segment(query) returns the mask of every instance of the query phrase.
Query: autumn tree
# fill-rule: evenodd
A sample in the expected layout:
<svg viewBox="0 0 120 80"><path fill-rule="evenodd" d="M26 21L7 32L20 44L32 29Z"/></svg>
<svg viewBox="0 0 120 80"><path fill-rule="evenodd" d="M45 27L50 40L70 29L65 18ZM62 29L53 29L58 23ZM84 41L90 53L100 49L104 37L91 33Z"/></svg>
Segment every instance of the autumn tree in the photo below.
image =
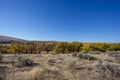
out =
<svg viewBox="0 0 120 80"><path fill-rule="evenodd" d="M43 50L47 52L47 54L51 51L53 50L53 44L49 43L43 43L42 46L43 46Z"/></svg>
<svg viewBox="0 0 120 80"><path fill-rule="evenodd" d="M107 44L110 46L106 49L109 51L116 51L120 50L120 44Z"/></svg>
<svg viewBox="0 0 120 80"><path fill-rule="evenodd" d="M76 52L78 52L82 50L83 46L83 44L79 42L72 42L73 47L73 51Z"/></svg>
<svg viewBox="0 0 120 80"><path fill-rule="evenodd" d="M9 51L8 50L8 46L2 45L0 45L0 53L8 53Z"/></svg>
<svg viewBox="0 0 120 80"><path fill-rule="evenodd" d="M66 46L66 50L65 51L69 53L74 52L74 48L72 43L67 43Z"/></svg>
<svg viewBox="0 0 120 80"><path fill-rule="evenodd" d="M84 42L82 51L86 51L87 52L92 50L92 47L90 43L85 43Z"/></svg>
<svg viewBox="0 0 120 80"><path fill-rule="evenodd" d="M4 46L0 45L0 53L2 53L4 48L2 47Z"/></svg>
<svg viewBox="0 0 120 80"><path fill-rule="evenodd" d="M43 49L42 45L40 43L36 45L36 53L42 54L41 53L41 52Z"/></svg>
<svg viewBox="0 0 120 80"><path fill-rule="evenodd" d="M20 43L21 42L15 41L11 44L10 48L10 52L15 53L20 53L21 52L21 48Z"/></svg>
<svg viewBox="0 0 120 80"><path fill-rule="evenodd" d="M58 43L55 47L55 49L54 49L56 53L65 53L67 49L67 46L68 42L60 42L62 43Z"/></svg>
<svg viewBox="0 0 120 80"><path fill-rule="evenodd" d="M107 50L108 46L108 44L106 43L95 43L91 44L92 46L92 51L98 51L105 52Z"/></svg>
<svg viewBox="0 0 120 80"><path fill-rule="evenodd" d="M66 51L69 53L74 52L78 52L82 50L83 44L79 42L69 42L71 43L67 43L66 47Z"/></svg>
<svg viewBox="0 0 120 80"><path fill-rule="evenodd" d="M30 42L26 43L27 48L26 46L27 53L36 53L36 44L33 42Z"/></svg>

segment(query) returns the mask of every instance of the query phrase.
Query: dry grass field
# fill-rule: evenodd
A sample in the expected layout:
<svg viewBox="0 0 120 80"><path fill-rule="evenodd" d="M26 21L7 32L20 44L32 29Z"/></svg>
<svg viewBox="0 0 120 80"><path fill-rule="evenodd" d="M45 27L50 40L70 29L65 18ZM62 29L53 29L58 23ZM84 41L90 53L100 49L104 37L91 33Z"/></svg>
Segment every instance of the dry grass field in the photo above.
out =
<svg viewBox="0 0 120 80"><path fill-rule="evenodd" d="M104 52L106 53L98 52L90 52L88 53L82 53L64 54L16 54L18 55L12 54L5 54L1 55L0 72L0 80L120 80L120 52Z"/></svg>

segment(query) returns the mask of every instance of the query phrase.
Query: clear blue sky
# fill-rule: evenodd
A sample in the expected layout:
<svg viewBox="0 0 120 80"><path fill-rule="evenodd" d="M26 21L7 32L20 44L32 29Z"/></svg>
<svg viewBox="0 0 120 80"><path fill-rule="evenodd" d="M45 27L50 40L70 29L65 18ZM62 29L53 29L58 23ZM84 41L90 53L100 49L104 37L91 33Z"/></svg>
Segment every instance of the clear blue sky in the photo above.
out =
<svg viewBox="0 0 120 80"><path fill-rule="evenodd" d="M120 42L120 1L118 0L0 0L0 35L4 35L9 36L26 39L29 40L48 40L67 41L71 41L90 42Z"/></svg>

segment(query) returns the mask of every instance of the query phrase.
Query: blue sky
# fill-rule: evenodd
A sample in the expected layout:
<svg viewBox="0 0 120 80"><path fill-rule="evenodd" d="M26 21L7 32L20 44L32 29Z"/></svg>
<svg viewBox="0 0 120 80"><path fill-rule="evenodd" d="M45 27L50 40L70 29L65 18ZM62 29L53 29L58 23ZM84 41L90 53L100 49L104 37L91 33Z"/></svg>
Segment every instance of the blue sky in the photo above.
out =
<svg viewBox="0 0 120 80"><path fill-rule="evenodd" d="M29 40L47 40L66 41L71 41L90 42L120 42L120 1L118 0L0 0L0 35L4 35L9 36L26 39Z"/></svg>

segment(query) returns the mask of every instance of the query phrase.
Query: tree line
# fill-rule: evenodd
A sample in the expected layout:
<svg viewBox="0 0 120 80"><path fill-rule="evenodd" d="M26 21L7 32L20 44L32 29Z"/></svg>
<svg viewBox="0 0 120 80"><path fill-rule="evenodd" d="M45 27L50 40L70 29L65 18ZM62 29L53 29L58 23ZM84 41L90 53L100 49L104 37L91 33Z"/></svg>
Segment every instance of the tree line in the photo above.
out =
<svg viewBox="0 0 120 80"><path fill-rule="evenodd" d="M67 42L51 43L47 42L43 43L35 42L21 42L15 41L11 44L7 45L0 45L0 53L32 53L36 54L37 53L41 54L41 52L50 53L48 52L59 53L68 53L77 52L81 52L96 51L104 52L109 51L120 51L120 43L89 43L73 42Z"/></svg>

